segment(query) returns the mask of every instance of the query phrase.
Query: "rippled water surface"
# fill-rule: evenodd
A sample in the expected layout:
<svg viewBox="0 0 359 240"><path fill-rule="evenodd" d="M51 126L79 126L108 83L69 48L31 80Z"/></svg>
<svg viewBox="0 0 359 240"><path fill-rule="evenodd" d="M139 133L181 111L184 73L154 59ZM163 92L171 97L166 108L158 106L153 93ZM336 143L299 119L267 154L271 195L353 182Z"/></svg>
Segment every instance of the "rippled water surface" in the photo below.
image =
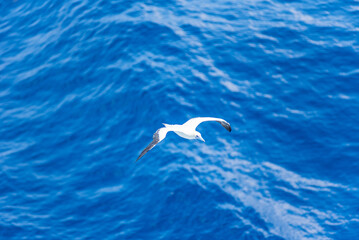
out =
<svg viewBox="0 0 359 240"><path fill-rule="evenodd" d="M359 35L359 1L261 1L211 0L207 1L165 0L141 1L18 1L0 1L0 239L7 239L316 239L356 239L359 235ZM165 123L180 124L197 115L219 117L231 123L233 131L229 133L217 123L203 123L198 128L206 142L185 140L172 133L139 161L134 161L152 139L152 134Z"/></svg>

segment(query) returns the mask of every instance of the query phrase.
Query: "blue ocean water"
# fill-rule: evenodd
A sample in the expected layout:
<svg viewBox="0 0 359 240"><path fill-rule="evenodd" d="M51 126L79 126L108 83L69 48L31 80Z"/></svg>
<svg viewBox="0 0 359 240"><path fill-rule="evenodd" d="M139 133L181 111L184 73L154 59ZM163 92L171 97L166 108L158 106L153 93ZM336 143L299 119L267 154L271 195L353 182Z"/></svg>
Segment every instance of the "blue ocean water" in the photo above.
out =
<svg viewBox="0 0 359 240"><path fill-rule="evenodd" d="M18 1L0 1L0 239L310 239L358 239L359 233L359 35L359 1L301 1L263 0L245 1L224 0L196 1L183 0L95 1ZM198 128L206 142L192 141L181 138L172 133L138 162L136 158L152 139L152 134L165 123L180 124L197 115L219 117L231 123L233 131L229 133L217 123L203 123Z"/></svg>

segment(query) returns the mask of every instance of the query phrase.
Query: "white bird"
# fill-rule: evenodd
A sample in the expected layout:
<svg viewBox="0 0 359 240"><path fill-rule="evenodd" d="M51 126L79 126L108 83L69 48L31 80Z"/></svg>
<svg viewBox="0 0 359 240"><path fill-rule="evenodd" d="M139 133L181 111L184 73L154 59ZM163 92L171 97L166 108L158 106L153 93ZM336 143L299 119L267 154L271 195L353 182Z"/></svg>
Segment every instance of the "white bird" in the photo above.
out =
<svg viewBox="0 0 359 240"><path fill-rule="evenodd" d="M159 129L154 133L153 137L153 141L145 148L137 159L136 161L137 161L142 157L157 144L163 140L166 136L168 132L172 131L174 132L179 136L188 139L197 139L201 140L205 142L201 135L202 134L197 131L196 132L196 127L201 123L207 121L214 121L218 122L225 128L230 132L231 132L231 127L229 123L224 120L219 118L205 117L196 117L198 118L193 118L181 125L174 125L164 124L165 127L163 127Z"/></svg>

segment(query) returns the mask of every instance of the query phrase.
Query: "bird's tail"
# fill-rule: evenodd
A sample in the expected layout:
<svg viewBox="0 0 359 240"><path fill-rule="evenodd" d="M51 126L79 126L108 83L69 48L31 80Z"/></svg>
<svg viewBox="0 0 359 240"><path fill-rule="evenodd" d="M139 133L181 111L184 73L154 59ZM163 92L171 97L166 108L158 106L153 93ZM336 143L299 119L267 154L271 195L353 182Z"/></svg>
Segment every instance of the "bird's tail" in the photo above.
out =
<svg viewBox="0 0 359 240"><path fill-rule="evenodd" d="M168 124L163 123L163 124L166 128L171 126L172 125Z"/></svg>

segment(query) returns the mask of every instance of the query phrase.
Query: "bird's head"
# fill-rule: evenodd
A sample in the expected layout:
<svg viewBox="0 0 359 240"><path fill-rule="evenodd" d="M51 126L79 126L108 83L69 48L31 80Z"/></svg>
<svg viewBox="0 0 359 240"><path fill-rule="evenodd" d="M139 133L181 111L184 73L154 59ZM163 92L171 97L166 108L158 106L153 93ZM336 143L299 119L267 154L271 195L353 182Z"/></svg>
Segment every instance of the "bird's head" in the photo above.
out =
<svg viewBox="0 0 359 240"><path fill-rule="evenodd" d="M200 133L197 131L196 130L195 139L203 140L201 141L205 142L206 141L202 138L201 133Z"/></svg>

